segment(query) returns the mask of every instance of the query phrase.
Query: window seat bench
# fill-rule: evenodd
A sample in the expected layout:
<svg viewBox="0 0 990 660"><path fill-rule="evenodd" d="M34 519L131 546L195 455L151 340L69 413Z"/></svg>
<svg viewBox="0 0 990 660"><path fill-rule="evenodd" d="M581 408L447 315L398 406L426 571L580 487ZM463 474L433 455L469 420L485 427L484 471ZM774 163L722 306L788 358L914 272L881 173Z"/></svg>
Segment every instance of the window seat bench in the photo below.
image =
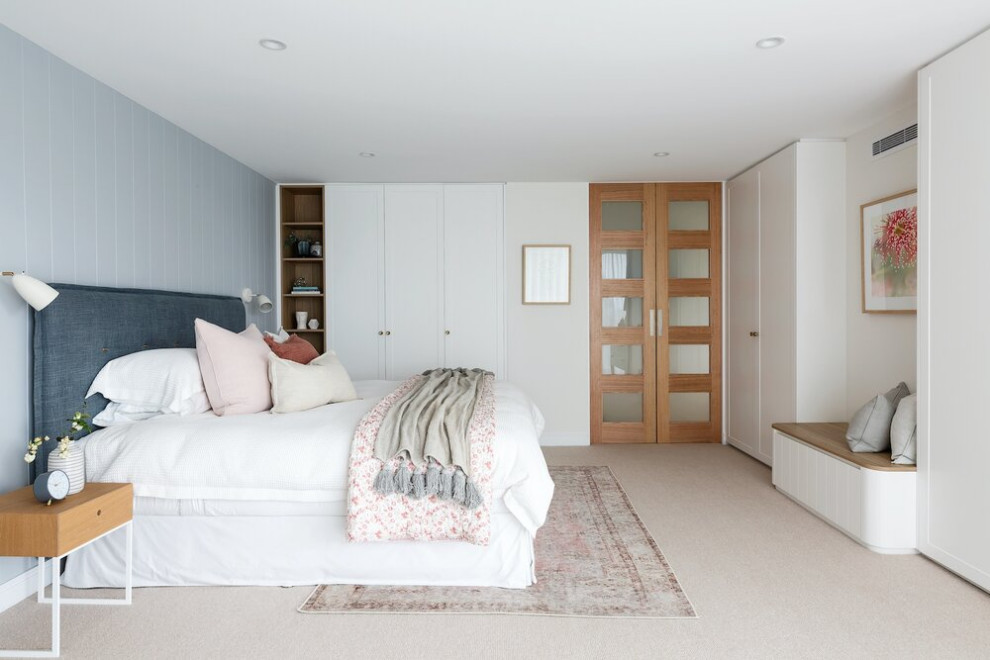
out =
<svg viewBox="0 0 990 660"><path fill-rule="evenodd" d="M916 466L892 464L890 452L860 453L850 451L845 438L847 423L774 423L773 427L773 456L772 483L779 491L874 552L890 554L917 553L916 514Z"/></svg>

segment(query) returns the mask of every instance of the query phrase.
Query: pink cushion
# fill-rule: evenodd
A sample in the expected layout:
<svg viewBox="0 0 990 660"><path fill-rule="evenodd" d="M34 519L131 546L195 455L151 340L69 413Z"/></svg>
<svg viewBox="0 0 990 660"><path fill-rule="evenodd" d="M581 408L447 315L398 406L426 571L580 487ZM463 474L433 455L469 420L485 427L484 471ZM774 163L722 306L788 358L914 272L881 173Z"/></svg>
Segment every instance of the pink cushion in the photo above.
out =
<svg viewBox="0 0 990 660"><path fill-rule="evenodd" d="M297 335L293 334L284 342L280 343L268 336L263 337L269 347L278 357L303 364L307 364L316 358L320 355L316 348L309 342Z"/></svg>
<svg viewBox="0 0 990 660"><path fill-rule="evenodd" d="M196 348L206 392L214 412L218 415L233 415L254 413L268 410L272 407L268 374L268 356L270 351L254 323L239 335L201 319L195 319Z"/></svg>

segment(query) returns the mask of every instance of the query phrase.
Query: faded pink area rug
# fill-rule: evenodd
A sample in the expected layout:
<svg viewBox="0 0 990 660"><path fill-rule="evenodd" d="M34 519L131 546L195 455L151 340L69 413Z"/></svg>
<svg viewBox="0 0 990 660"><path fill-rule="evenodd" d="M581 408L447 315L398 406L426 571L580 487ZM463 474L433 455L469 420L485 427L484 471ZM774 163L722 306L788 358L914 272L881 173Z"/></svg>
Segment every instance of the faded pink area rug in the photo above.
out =
<svg viewBox="0 0 990 660"><path fill-rule="evenodd" d="M658 546L630 504L628 498L609 468L604 466L550 467L556 487L546 524L539 530L536 541L536 567L537 583L525 589L454 587L319 585L298 610L305 613L418 613L531 614L563 616L673 618L697 616Z"/></svg>

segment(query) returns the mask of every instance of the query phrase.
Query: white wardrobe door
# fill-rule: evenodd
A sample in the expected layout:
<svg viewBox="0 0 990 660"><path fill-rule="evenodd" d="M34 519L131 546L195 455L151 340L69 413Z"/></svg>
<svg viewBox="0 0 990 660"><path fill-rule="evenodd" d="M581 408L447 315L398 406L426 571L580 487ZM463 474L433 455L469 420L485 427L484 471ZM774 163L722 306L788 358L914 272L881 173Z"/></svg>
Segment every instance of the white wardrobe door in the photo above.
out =
<svg viewBox="0 0 990 660"><path fill-rule="evenodd" d="M772 423L796 420L796 314L795 301L796 145L792 145L766 161L760 167L760 262L760 391L761 413L758 453L772 462Z"/></svg>
<svg viewBox="0 0 990 660"><path fill-rule="evenodd" d="M990 236L990 196L986 193L990 174L990 132L986 129L990 110L990 85L986 74L990 53L990 34L984 33L922 70L919 79L919 144L918 381L918 460L919 550L985 589L990 590L990 529L986 516L990 506L990 443L987 439L987 406L990 399L990 357L986 336L990 321L990 306L981 292L990 278L990 263L985 256Z"/></svg>
<svg viewBox="0 0 990 660"><path fill-rule="evenodd" d="M759 385L760 336L754 337L751 333L760 331L760 279L759 231L760 213L760 171L754 168L730 181L727 186L728 198L728 320L727 337L728 363L727 367L728 405L727 435L730 442L766 462L770 462L770 456L760 453L759 410L760 406Z"/></svg>
<svg viewBox="0 0 990 660"><path fill-rule="evenodd" d="M441 289L442 249L443 187L438 185L386 185L385 190L385 270L386 292L385 297L386 319L386 378L401 379L442 365L443 336L440 324L442 317L442 293Z"/></svg>
<svg viewBox="0 0 990 660"><path fill-rule="evenodd" d="M444 187L444 313L445 367L483 368L499 374L500 265L503 219L503 185L448 185Z"/></svg>
<svg viewBox="0 0 990 660"><path fill-rule="evenodd" d="M383 185L334 186L329 184L326 188L326 214L329 234L326 248L328 283L327 321L328 347L335 350L353 380L384 378L384 338L378 334L384 330L384 210Z"/></svg>

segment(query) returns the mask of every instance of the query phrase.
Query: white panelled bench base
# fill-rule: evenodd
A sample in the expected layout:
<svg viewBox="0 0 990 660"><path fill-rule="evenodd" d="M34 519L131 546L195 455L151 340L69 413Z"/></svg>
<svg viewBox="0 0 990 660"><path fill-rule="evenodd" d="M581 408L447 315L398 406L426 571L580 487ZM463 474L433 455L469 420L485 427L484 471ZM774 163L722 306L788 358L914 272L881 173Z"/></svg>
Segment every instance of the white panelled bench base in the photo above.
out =
<svg viewBox="0 0 990 660"><path fill-rule="evenodd" d="M916 509L916 467L890 464L890 453L863 454L850 452L845 439L846 424L838 423L807 423L803 424L774 424L772 482L776 489L874 552L889 554L917 554Z"/></svg>

